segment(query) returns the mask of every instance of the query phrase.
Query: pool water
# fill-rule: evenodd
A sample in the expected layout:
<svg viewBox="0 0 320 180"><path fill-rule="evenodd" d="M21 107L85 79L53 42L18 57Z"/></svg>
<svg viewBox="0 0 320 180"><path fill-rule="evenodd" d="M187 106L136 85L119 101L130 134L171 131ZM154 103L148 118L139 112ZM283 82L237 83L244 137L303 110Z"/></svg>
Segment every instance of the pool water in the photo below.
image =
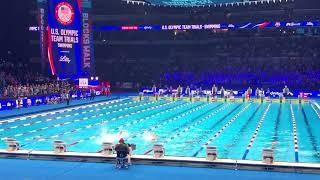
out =
<svg viewBox="0 0 320 180"><path fill-rule="evenodd" d="M75 107L52 111L44 112L8 119L1 119L0 124L0 149L6 149L5 139L10 137L16 139L20 142L22 149L51 151L53 140L62 140L66 142L68 151L85 152L100 152L102 142L110 142L117 143L118 139L122 137L129 143L137 144L137 149L133 152L137 154L148 154L154 144L163 144L165 148L165 155L172 156L205 157L206 146L216 146L218 150L218 158L228 159L262 160L262 150L266 148L275 150L275 161L320 163L320 133L319 129L320 121L320 110L318 104L311 103L297 104L283 103L225 102L203 102L173 101L162 100L156 101L147 100L137 101L130 98L101 102L90 105L80 105Z"/></svg>

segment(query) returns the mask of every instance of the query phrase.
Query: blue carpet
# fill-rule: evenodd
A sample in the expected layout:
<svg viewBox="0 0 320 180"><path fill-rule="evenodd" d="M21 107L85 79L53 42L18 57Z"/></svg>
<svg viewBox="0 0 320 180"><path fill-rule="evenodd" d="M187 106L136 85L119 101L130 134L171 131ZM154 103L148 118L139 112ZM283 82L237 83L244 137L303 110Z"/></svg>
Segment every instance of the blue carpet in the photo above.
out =
<svg viewBox="0 0 320 180"><path fill-rule="evenodd" d="M320 175L306 174L283 173L248 171L225 170L219 169L197 168L163 166L134 165L127 170L118 170L114 168L112 164L96 163L67 162L57 161L18 160L10 159L0 159L0 179L7 180L49 180L53 179L64 180L86 180L90 179L92 180L97 179L101 180L105 179L116 180L120 180L124 179L129 180L178 180L182 179L189 180L197 180L232 179L253 180L257 179L266 180L298 180L302 179L311 180L320 180Z"/></svg>

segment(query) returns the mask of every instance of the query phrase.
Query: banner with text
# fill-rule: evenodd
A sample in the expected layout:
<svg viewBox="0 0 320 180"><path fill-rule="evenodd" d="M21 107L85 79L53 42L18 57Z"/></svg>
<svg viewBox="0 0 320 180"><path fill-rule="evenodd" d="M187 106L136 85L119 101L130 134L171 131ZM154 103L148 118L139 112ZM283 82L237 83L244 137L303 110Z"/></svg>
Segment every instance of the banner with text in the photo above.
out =
<svg viewBox="0 0 320 180"><path fill-rule="evenodd" d="M82 70L84 75L95 74L94 69L95 69L94 65L93 36L92 19L90 15L91 15L91 11L92 5L91 0L82 0Z"/></svg>
<svg viewBox="0 0 320 180"><path fill-rule="evenodd" d="M81 63L82 57L82 33L81 0L49 0L48 3L48 25L47 29L48 39L48 54L49 62L52 74L62 79L69 78L74 78L79 77L82 73Z"/></svg>
<svg viewBox="0 0 320 180"><path fill-rule="evenodd" d="M47 23L47 1L45 0L37 0L38 4L38 21L40 36L40 53L41 65L42 73L48 72L47 71L48 63L48 59L47 48L48 50L47 43L47 29L46 31Z"/></svg>

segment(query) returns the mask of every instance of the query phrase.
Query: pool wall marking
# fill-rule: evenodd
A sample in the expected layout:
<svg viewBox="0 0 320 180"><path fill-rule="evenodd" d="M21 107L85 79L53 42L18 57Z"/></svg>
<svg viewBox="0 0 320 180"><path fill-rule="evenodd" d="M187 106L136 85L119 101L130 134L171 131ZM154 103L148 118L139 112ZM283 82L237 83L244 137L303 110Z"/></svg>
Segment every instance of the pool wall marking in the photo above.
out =
<svg viewBox="0 0 320 180"><path fill-rule="evenodd" d="M270 108L271 104L269 104L266 109L262 116L262 117L259 122L257 127L252 137L251 138L251 139L244 154L243 155L242 160L245 160L247 155L249 152L251 148L253 143L254 143L254 141L256 138L263 123L268 112Z"/></svg>
<svg viewBox="0 0 320 180"><path fill-rule="evenodd" d="M40 132L47 129L50 129L63 126L68 124L78 122L87 120L90 118L94 118L94 117L107 115L116 112L120 112L125 110L130 109L147 105L152 104L154 104L149 102L147 103L141 104L129 107L118 109L120 110L115 110L110 112L110 111L105 113L101 113L97 115L93 115L88 117L84 117L79 119L74 119L76 120L69 121L62 123L56 124L41 128L29 131L23 132L19 134L17 134L10 136L11 137L21 137L19 136L30 134L36 132ZM38 123L42 123L47 122L52 120L54 119L46 119L48 120L39 121L35 121L37 122L28 125L28 124L23 125L26 126L32 125ZM1 140L4 140L9 137L3 137L5 138L1 138ZM30 139L27 138L26 141L33 140L32 138ZM89 112L93 112L91 109ZM63 118L64 117L60 117L59 119ZM84 114L83 112L82 114ZM18 125L17 127L19 127Z"/></svg>
<svg viewBox="0 0 320 180"><path fill-rule="evenodd" d="M0 124L7 124L15 122L24 121L22 120L27 120L39 117L43 117L45 116L57 114L65 112L69 112L73 110L84 109L84 108L93 107L99 106L107 104L112 104L118 102L125 101L123 100L127 100L130 98L123 98L125 99L114 100L101 103L97 103L88 105L81 105L77 107L69 108L63 108L62 110L58 110L49 112L41 113L36 113L36 114L23 117L17 118L12 118L7 120L1 121L0 120Z"/></svg>
<svg viewBox="0 0 320 180"><path fill-rule="evenodd" d="M43 138L36 140L39 142L55 138L68 134L77 132L81 130L92 128L94 126L101 124L108 123L108 122L123 118L126 115L122 115L115 118L111 118L113 119L103 121L88 125L80 127L76 129L71 130L66 132L60 133L49 137ZM155 109L156 108L168 105L174 103L172 102L167 102L167 103L151 107L147 108L148 109L141 110L134 112L128 114L128 115L132 115L137 114L141 112L142 112ZM22 146L28 145L30 144L27 144L23 145Z"/></svg>
<svg viewBox="0 0 320 180"><path fill-rule="evenodd" d="M293 109L292 104L290 104L290 108L291 116L293 127L294 143L295 158L295 162L299 162L298 149L298 139L297 134L296 121Z"/></svg>
<svg viewBox="0 0 320 180"><path fill-rule="evenodd" d="M231 119L217 132L214 135L214 136L209 139L197 152L192 156L195 157L204 149L204 147L208 146L212 141L213 141L231 124L248 108L252 103L250 103L247 105L240 111Z"/></svg>
<svg viewBox="0 0 320 180"><path fill-rule="evenodd" d="M159 124L154 125L151 127L147 129L142 130L139 132L135 134L129 138L127 139L130 140L131 140L139 136L141 136L146 133L151 132L151 131L156 129L167 124L185 116L192 113L193 112L200 109L206 105L207 104L203 104L200 106L195 108L193 107L190 109L188 109L181 114L177 115L175 115L172 117L171 117L163 122ZM192 103L188 103L186 105L190 104Z"/></svg>
<svg viewBox="0 0 320 180"><path fill-rule="evenodd" d="M124 127L128 127L130 126L138 123L151 118L162 115L163 114L177 109L183 106L185 104L180 104L182 105L176 106L177 107L167 109L152 115L146 116L146 117L135 120L129 123L127 123L116 128L111 129L108 131L113 132L120 129ZM69 146L73 146L88 140L91 140L98 137L100 135L95 135L76 141L67 145L69 148Z"/></svg>

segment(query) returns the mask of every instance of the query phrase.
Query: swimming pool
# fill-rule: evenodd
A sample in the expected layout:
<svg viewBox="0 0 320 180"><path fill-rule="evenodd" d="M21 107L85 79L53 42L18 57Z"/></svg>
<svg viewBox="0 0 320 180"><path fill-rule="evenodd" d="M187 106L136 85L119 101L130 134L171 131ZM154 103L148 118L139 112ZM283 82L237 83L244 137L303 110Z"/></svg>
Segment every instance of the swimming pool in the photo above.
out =
<svg viewBox="0 0 320 180"><path fill-rule="evenodd" d="M320 110L316 103L274 103L266 102L262 103L254 102L206 102L200 101L192 102L180 100L176 101L162 100L157 101L149 100L136 101L132 98L123 98L116 100L96 103L89 105L81 105L74 107L38 113L30 115L1 120L0 137L0 149L6 149L5 139L9 137L17 139L20 143L22 149L48 151L52 151L52 142L59 139L66 142L68 151L83 152L98 152L102 149L101 144L106 141L116 143L121 136L129 143L137 144L137 148L133 153L138 154L148 154L154 144L163 144L165 148L165 154L169 156L205 157L205 146L216 146L218 150L218 157L224 159L255 160L262 160L262 148L274 149L276 161L318 163L320 162L320 132L317 127L320 122Z"/></svg>

